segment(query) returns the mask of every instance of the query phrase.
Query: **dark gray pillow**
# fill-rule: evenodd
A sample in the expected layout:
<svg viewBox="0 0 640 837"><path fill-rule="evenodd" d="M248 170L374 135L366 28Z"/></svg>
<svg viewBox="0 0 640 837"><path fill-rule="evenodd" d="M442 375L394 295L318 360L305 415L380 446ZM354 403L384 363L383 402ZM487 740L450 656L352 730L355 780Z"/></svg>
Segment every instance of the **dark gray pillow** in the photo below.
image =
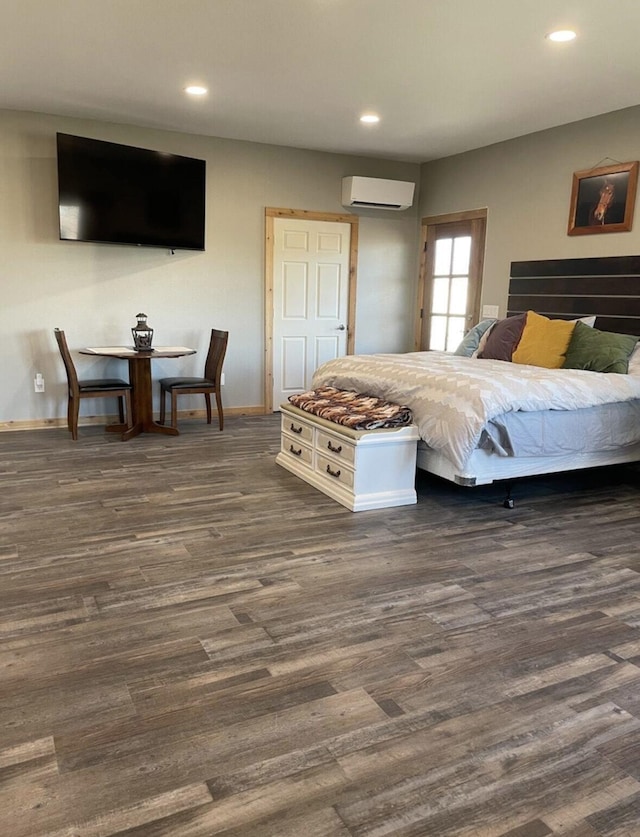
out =
<svg viewBox="0 0 640 837"><path fill-rule="evenodd" d="M513 352L517 347L526 323L527 313L511 316L497 322L492 328L482 352L477 355L480 359L494 359L506 361L511 361Z"/></svg>

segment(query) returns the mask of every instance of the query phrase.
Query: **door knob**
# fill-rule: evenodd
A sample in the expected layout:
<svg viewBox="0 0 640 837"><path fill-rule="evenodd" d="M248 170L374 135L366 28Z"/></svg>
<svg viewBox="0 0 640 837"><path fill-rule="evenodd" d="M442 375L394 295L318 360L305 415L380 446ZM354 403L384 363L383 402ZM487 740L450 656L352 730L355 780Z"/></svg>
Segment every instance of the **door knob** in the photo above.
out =
<svg viewBox="0 0 640 837"><path fill-rule="evenodd" d="M344 324L340 324L337 328L337 330L344 331L346 328Z"/></svg>

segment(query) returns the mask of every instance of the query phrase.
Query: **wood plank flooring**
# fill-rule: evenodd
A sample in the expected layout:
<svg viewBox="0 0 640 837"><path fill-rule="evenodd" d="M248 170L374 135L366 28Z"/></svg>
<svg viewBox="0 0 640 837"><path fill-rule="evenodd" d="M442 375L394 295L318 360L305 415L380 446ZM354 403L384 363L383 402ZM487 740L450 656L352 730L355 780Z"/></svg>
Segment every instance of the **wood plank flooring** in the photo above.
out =
<svg viewBox="0 0 640 837"><path fill-rule="evenodd" d="M201 421L184 421L179 438L141 436L125 444L97 427L83 427L75 444L65 429L0 433L0 836L5 837L428 837L640 837L640 473L635 466L524 481L514 486L515 510L503 509L504 487L465 489L419 474L418 505L353 514L274 464L280 438L278 417L227 418L223 434Z"/></svg>

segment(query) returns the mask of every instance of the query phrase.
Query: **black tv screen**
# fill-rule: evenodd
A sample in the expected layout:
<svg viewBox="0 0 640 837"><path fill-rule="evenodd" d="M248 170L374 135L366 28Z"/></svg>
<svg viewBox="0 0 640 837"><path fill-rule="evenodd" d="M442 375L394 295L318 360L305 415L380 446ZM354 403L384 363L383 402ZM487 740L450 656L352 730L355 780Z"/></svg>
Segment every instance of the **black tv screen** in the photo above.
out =
<svg viewBox="0 0 640 837"><path fill-rule="evenodd" d="M57 145L60 239L65 240L198 250L204 250L205 236L205 197L206 163L202 160L65 134L57 133Z"/></svg>

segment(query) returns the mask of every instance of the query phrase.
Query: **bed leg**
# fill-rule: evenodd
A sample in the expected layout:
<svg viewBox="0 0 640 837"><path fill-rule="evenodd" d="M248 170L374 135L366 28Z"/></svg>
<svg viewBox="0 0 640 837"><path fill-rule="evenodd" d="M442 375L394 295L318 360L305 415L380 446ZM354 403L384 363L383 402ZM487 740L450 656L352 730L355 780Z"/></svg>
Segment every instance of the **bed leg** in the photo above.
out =
<svg viewBox="0 0 640 837"><path fill-rule="evenodd" d="M515 504L515 503L511 495L512 483L507 483L506 495L503 504L504 508L509 509L513 509Z"/></svg>

